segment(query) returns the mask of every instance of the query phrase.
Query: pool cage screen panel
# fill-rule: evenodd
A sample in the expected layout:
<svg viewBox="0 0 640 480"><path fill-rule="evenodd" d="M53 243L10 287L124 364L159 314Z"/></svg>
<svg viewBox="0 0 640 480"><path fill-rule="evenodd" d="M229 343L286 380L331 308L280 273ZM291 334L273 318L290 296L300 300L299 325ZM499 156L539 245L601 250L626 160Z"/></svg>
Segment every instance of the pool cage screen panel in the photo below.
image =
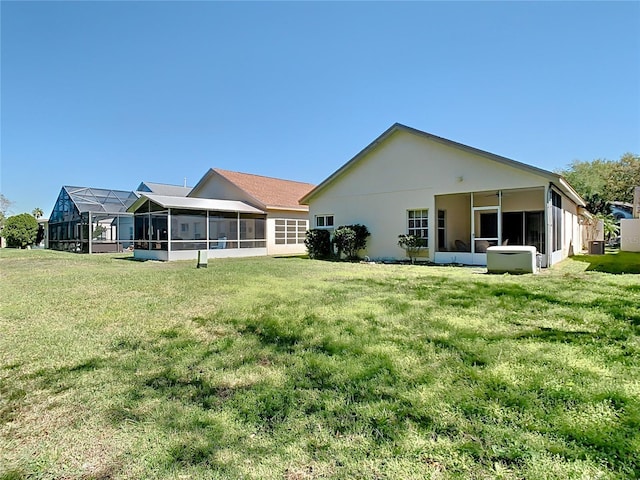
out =
<svg viewBox="0 0 640 480"><path fill-rule="evenodd" d="M52 212L49 223L49 248L58 250L82 253L120 252L133 248L133 215L126 212L126 208L134 202L137 197L133 192L119 191L78 187L63 187Z"/></svg>

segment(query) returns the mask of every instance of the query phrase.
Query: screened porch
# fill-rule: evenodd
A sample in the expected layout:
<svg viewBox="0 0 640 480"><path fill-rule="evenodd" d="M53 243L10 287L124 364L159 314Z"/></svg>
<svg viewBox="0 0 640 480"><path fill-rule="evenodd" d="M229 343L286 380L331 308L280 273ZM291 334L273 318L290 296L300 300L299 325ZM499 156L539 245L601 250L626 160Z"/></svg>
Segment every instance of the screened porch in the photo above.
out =
<svg viewBox="0 0 640 480"><path fill-rule="evenodd" d="M544 187L526 189L497 190L485 192L473 192L460 194L440 195L435 197L436 222L435 251L434 259L436 263L459 263L473 265L486 265L486 252L488 247L499 245L527 245L536 247L537 252L545 255L547 247L545 224L546 192Z"/></svg>
<svg viewBox="0 0 640 480"><path fill-rule="evenodd" d="M149 194L141 197L130 209L134 214L134 257L142 259L169 260L184 260L197 258L199 250L208 250L208 258L222 257L267 255L266 236L266 213L242 202L235 201L163 196Z"/></svg>

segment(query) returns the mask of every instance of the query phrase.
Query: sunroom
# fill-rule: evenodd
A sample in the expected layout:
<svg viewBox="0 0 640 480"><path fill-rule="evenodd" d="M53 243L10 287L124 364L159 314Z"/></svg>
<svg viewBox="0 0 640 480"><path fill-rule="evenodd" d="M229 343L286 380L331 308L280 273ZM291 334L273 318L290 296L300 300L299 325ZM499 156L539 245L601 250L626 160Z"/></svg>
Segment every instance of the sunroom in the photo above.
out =
<svg viewBox="0 0 640 480"><path fill-rule="evenodd" d="M488 247L500 245L522 245L535 246L538 253L543 254L542 261L545 265L548 245L546 231L547 187L535 187L535 188L511 189L440 195L435 196L435 259L435 263L458 263L474 265L486 265L486 252ZM551 248L562 249L561 236L562 220L558 193L550 189L552 200L551 210L552 236Z"/></svg>
<svg viewBox="0 0 640 480"><path fill-rule="evenodd" d="M197 259L199 250L208 250L208 258L259 256L267 254L266 239L266 213L241 201L180 197L144 194L127 210L134 213L134 257L140 259L162 260L164 261Z"/></svg>

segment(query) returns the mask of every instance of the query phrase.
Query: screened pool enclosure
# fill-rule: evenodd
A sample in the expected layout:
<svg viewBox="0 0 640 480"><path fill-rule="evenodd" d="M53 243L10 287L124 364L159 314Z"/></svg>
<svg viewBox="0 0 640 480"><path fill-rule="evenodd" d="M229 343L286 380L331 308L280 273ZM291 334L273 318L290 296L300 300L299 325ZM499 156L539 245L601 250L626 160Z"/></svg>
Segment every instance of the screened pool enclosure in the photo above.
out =
<svg viewBox="0 0 640 480"><path fill-rule="evenodd" d="M131 191L123 191L83 187L63 186L49 218L49 248L59 250L84 253L120 252L133 248L133 215L126 212L127 208L133 204L138 197Z"/></svg>
<svg viewBox="0 0 640 480"><path fill-rule="evenodd" d="M142 259L167 260L183 260L197 258L198 250L208 250L208 257L257 256L267 254L266 224L266 213L241 201L166 196L151 194L143 194L128 210L134 213L134 257Z"/></svg>

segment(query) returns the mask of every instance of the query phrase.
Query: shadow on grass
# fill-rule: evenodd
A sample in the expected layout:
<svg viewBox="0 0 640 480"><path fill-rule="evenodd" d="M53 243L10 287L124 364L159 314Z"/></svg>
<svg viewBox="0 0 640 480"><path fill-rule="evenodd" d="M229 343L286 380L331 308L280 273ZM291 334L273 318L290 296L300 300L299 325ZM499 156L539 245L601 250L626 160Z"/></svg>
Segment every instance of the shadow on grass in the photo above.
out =
<svg viewBox="0 0 640 480"><path fill-rule="evenodd" d="M566 357L523 360L512 353L520 347L539 346L541 351L566 353L567 349L553 350L560 343L578 347L588 344L607 344L598 354L619 361L611 352L621 350L631 333L603 325L599 332L538 326L537 317L560 309L570 322L576 309L597 310L615 320L638 326L640 314L632 299L601 296L589 301L555 293L555 289L538 290L535 283L489 282L426 277L409 284L404 278L337 281L283 307L280 300L239 311L216 312L216 317L193 317L197 332L186 327L172 327L139 338L123 337L114 339L108 356L87 358L55 369L41 369L27 379L54 393L85 388L98 371L111 374L123 389L101 413L115 426L154 425L160 439L156 454L148 460L155 470L175 472L175 465L207 469L214 477L241 478L244 472L227 458L228 452L241 452L239 462L267 455L287 457L289 451L301 448L311 458L332 462L337 452L333 440L348 437L367 441L359 460L387 455L390 449L408 457L414 453L402 449L410 433L451 445L452 456L464 455L481 465L501 464L516 467L543 451L575 463L590 458L625 477L640 474L640 461L636 454L640 416L637 399L614 385L604 393L590 370L566 366ZM489 315L498 310L514 312L510 330L461 326L428 315L444 308L463 315ZM378 310L349 312L335 321L300 306L315 301L345 308L364 295L374 299ZM0 391L13 402L5 421L10 420L25 401L26 391ZM512 367L543 371L515 379L494 372ZM221 322L226 322L221 335L198 337ZM534 446L530 441L532 433L542 439ZM261 444L252 443L252 434L262 437ZM403 365L404 358L414 358L416 362ZM373 322L381 325L380 331L370 329ZM331 441L318 437L326 430ZM447 465L451 474L457 473L455 465ZM372 315L362 322L361 313ZM395 327L389 318L400 319Z"/></svg>

